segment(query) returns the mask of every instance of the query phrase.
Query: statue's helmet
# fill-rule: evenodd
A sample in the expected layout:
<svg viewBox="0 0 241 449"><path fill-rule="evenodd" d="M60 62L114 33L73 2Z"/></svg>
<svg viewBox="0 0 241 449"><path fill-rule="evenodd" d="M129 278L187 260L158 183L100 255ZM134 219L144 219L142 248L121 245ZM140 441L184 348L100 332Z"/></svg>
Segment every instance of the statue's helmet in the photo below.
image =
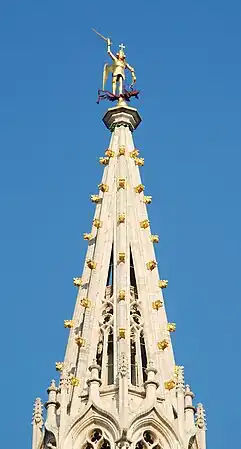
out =
<svg viewBox="0 0 241 449"><path fill-rule="evenodd" d="M122 44L118 47L120 47L120 50L117 52L116 56L120 59L125 59L125 55L126 56L124 52L124 48L125 48L123 44Z"/></svg>
<svg viewBox="0 0 241 449"><path fill-rule="evenodd" d="M124 52L121 50L118 52L117 52L116 56L120 59L125 59L125 55L126 56Z"/></svg>

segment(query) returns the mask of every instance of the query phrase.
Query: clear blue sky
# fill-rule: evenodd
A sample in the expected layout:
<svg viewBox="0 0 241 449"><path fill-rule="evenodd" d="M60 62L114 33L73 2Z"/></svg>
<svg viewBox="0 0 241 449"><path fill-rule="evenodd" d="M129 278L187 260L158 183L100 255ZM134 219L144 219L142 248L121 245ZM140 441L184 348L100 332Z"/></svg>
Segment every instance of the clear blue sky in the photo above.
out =
<svg viewBox="0 0 241 449"><path fill-rule="evenodd" d="M92 26L109 36L117 44L124 41L129 62L136 67L138 86L143 92L137 106L144 120L135 136L135 142L145 160L142 176L148 193L154 196L149 210L152 228L160 237L157 256L162 277L170 279L166 299L169 320L178 322L173 341L177 362L185 366L186 382L190 383L198 401L202 401L207 409L209 448L226 449L237 445L240 422L240 303L241 213L240 208L241 120L241 32L241 8L239 0L165 1L115 2L111 1L11 0L0 2L0 41L1 69L0 73L1 217L1 296L2 300L1 407L2 446L11 449L27 449L31 443L31 421L32 405L36 395L46 400L46 389L55 374L55 360L62 360L68 333L63 327L63 320L71 317L76 293L72 285L72 277L81 273L86 247L81 234L90 230L93 211L88 195L95 192L103 171L97 160L108 145L110 135L100 120L109 104L95 105L97 89L101 85L102 67L107 60L104 43L90 30Z"/></svg>

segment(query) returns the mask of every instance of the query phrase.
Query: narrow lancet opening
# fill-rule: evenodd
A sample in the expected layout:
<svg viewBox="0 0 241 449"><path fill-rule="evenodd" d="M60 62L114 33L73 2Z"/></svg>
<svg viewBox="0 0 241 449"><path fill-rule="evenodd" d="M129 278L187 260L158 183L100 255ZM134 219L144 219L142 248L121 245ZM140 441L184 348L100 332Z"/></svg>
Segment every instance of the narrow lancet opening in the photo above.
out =
<svg viewBox="0 0 241 449"><path fill-rule="evenodd" d="M135 274L134 264L133 259L131 248L130 249L130 281L131 291L132 295L134 292L134 296L137 300L138 295L136 279Z"/></svg>
<svg viewBox="0 0 241 449"><path fill-rule="evenodd" d="M178 415L176 409L175 410L174 406L172 406L173 414L174 419L177 419L178 417Z"/></svg>
<svg viewBox="0 0 241 449"><path fill-rule="evenodd" d="M141 355L142 369L143 381L144 383L147 379L146 369L147 367L147 356L145 342L143 330L140 334L140 345Z"/></svg>
<svg viewBox="0 0 241 449"><path fill-rule="evenodd" d="M102 365L103 357L103 342L104 338L103 333L104 332L100 331L99 340L97 346L96 357L96 361L97 363L100 367L101 368L99 372L99 377L101 378Z"/></svg>
<svg viewBox="0 0 241 449"><path fill-rule="evenodd" d="M113 286L113 246L112 248L110 262L108 273L107 280L107 284L105 285L109 286Z"/></svg>
<svg viewBox="0 0 241 449"><path fill-rule="evenodd" d="M114 383L114 347L113 332L111 328L109 331L108 337L107 350L107 384L110 385Z"/></svg>
<svg viewBox="0 0 241 449"><path fill-rule="evenodd" d="M131 248L130 249L130 282L131 286L136 287L137 283L136 285L136 280L134 266L133 258Z"/></svg>

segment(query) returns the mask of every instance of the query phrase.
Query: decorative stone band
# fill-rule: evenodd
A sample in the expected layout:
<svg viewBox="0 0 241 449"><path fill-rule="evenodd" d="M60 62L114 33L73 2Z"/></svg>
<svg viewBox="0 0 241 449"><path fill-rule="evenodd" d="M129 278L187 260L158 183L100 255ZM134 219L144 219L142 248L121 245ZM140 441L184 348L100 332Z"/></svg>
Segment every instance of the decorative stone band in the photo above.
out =
<svg viewBox="0 0 241 449"><path fill-rule="evenodd" d="M88 386L92 385L90 384L94 382L97 383L95 382L99 383L99 387L100 385L101 387L102 383L101 379L97 378L91 378L86 381L86 382Z"/></svg>
<svg viewBox="0 0 241 449"><path fill-rule="evenodd" d="M138 127L141 122L141 118L137 110L137 109L124 105L126 106L118 106L111 108L109 108L103 119L103 121L106 126L110 131L114 131L115 127L118 126L124 126L129 127L130 130L133 131Z"/></svg>
<svg viewBox="0 0 241 449"><path fill-rule="evenodd" d="M88 368L90 372L95 369L99 372L101 371L101 367L97 364L96 363L95 358L93 361L93 364L88 367L90 368Z"/></svg>
<svg viewBox="0 0 241 449"><path fill-rule="evenodd" d="M152 380L148 380L144 382L144 386L145 388L149 385L151 384L156 386L157 389L159 386L159 382Z"/></svg>
<svg viewBox="0 0 241 449"><path fill-rule="evenodd" d="M44 407L47 409L49 405L54 405L56 408L57 410L60 406L60 403L57 401L47 401L44 403Z"/></svg>
<svg viewBox="0 0 241 449"><path fill-rule="evenodd" d="M187 409L193 410L194 413L196 413L196 408L195 407L191 405L188 405L184 407L184 410L189 410Z"/></svg>

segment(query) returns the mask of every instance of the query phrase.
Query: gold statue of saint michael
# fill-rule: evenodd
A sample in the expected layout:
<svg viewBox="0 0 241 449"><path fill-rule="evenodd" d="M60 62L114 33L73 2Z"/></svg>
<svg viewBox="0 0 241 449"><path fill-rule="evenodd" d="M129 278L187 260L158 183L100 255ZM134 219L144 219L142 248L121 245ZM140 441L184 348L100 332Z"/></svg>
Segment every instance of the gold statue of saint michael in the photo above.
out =
<svg viewBox="0 0 241 449"><path fill-rule="evenodd" d="M135 71L134 68L129 65L125 58L126 58L124 51L125 46L122 44L119 46L120 50L114 55L111 50L111 42L110 38L106 38L99 33L93 29L95 32L107 42L107 52L113 61L112 65L107 63L104 65L103 76L103 84L102 88L104 91L106 82L108 78L109 73L112 73L112 93L116 96L117 84L118 82L118 94L121 95L123 94L123 86L125 78L125 70L127 69L131 72L132 76L132 82L130 87L132 87L136 81Z"/></svg>

